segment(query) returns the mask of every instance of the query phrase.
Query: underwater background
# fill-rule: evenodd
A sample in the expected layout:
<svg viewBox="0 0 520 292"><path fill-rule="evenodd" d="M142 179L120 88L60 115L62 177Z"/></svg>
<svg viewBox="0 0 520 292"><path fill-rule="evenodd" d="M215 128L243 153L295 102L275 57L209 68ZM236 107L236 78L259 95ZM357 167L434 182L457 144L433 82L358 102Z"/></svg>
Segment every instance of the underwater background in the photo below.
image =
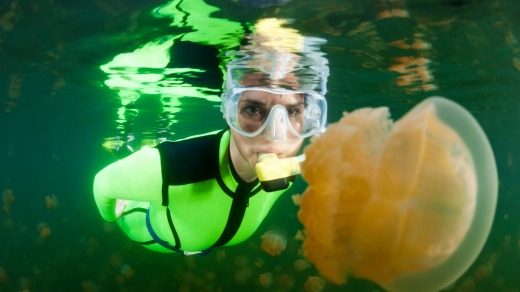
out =
<svg viewBox="0 0 520 292"><path fill-rule="evenodd" d="M329 123L339 120L343 112L363 107L388 106L395 120L428 96L443 96L458 102L474 115L488 136L497 162L499 178L499 196L494 223L486 245L472 267L446 291L520 291L520 178L519 174L520 110L520 2L509 0L325 0L265 0L105 1L14 0L0 2L0 190L2 197L0 219L0 291L310 291L309 277L320 276L316 269L302 260L301 243L295 236L302 227L297 218L298 209L290 195L302 193L306 184L300 177L293 188L276 203L266 220L249 240L237 246L218 248L205 257L154 253L128 240L115 224L103 222L94 203L92 192L93 177L102 168L129 151L167 139L175 140L224 128L226 124L219 109L225 52L237 47L250 26L266 19L283 20L291 32L327 40L320 48L329 62L330 74L328 85ZM287 249L279 256L269 256L260 247L262 234L274 229L287 237ZM314 291L383 291L367 280L351 277L346 285L338 286L328 283ZM272 274L272 286L265 288L259 275Z"/></svg>

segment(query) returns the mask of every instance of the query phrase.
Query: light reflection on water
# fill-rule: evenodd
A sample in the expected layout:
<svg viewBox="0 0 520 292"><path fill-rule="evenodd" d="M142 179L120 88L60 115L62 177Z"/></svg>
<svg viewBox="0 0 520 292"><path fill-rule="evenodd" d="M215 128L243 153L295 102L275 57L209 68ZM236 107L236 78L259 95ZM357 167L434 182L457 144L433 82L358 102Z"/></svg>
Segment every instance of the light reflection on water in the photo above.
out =
<svg viewBox="0 0 520 292"><path fill-rule="evenodd" d="M473 266L450 290L455 291L518 291L519 240L518 187L520 104L516 96L520 86L520 24L517 15L520 5L511 1L440 0L378 1L270 1L271 6L260 8L257 1L174 1L167 3L135 1L72 3L40 0L30 4L14 1L0 7L0 134L0 190L12 190L9 209L1 214L0 241L0 291L17 291L29 285L34 291L71 290L96 291L96 287L105 290L177 289L185 286L200 289L261 289L255 277L268 271L280 277L278 286L289 285L294 278L293 291L303 290L306 277L317 274L313 268L300 272L293 272L300 242L291 238L301 227L295 218L297 209L288 197L280 200L255 236L240 246L222 249L206 258L180 258L151 253L131 243L111 226L101 222L91 198L90 186L93 173L114 159L113 149L126 143L135 148L166 139L181 138L222 128L225 124L219 111L225 51L238 45L242 36L258 19L273 18L289 20L289 26L303 35L327 39L322 49L329 61L330 70L328 99L330 122L338 120L342 112L365 106L388 106L396 119L425 97L433 95L447 96L465 106L478 120L490 138L499 168L500 190L496 219L488 244ZM260 235L273 226L286 232L290 240L283 257L269 258L259 250ZM346 287L326 286L331 291L378 289L364 281L353 279ZM124 264L134 267L135 276L127 279L118 268ZM44 241L41 237L41 222L52 228L52 235ZM46 208L45 196L59 199L58 207ZM303 191L304 184L300 179L293 192Z"/></svg>

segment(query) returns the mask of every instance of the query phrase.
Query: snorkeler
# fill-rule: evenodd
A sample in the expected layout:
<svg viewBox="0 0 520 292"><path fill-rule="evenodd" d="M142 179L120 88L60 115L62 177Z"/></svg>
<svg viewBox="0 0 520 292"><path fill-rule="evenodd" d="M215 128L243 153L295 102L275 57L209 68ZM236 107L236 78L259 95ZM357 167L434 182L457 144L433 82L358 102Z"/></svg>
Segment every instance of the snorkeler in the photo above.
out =
<svg viewBox="0 0 520 292"><path fill-rule="evenodd" d="M116 221L129 238L149 249L160 252L178 252L186 255L206 253L214 247L241 243L255 232L277 199L290 187L299 167L294 165L304 139L326 130L327 104L325 98L328 68L326 59L312 48L323 40L305 40L304 49L297 52L271 47L244 46L228 64L221 109L229 127L217 133L174 142L165 141L153 147L146 146L127 157L107 166L96 175L94 182L94 197L102 217L108 221ZM267 177L269 181L259 182L259 173L261 177Z"/></svg>

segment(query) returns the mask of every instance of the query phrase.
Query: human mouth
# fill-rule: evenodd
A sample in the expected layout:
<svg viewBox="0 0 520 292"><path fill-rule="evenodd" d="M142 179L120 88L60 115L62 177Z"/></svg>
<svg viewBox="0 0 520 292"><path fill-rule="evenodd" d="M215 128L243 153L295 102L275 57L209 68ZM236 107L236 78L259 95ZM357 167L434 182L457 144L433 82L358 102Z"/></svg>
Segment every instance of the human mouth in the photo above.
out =
<svg viewBox="0 0 520 292"><path fill-rule="evenodd" d="M283 154L281 150L276 148L273 148L269 147L271 148L267 148L259 149L261 150L256 153L259 155L269 153L273 153L277 155Z"/></svg>

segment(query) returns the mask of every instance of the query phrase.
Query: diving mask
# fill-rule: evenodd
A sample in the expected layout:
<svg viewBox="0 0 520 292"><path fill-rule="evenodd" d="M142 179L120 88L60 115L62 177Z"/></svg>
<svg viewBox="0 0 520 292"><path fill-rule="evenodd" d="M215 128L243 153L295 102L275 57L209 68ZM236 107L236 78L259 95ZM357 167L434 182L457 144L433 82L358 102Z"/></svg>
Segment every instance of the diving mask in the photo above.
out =
<svg viewBox="0 0 520 292"><path fill-rule="evenodd" d="M223 109L227 123L234 130L246 137L254 137L262 133L271 141L284 141L291 138L305 138L324 131L325 130L327 115L327 104L325 98L317 93L311 92L296 91L278 88L277 89L253 87L251 88L233 88L223 104Z"/></svg>

